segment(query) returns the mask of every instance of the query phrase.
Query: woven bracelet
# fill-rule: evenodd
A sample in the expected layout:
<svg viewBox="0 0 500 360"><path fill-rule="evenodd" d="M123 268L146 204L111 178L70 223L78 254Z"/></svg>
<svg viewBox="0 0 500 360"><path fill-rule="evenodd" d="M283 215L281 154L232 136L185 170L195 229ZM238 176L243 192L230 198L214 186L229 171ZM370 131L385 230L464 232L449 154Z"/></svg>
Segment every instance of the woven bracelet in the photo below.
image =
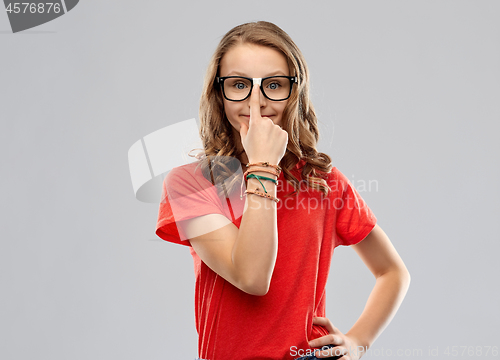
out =
<svg viewBox="0 0 500 360"><path fill-rule="evenodd" d="M248 194L246 193L257 195L262 197L267 198L276 202L277 203L281 200L268 194L263 193L255 191L249 190L245 190L245 194Z"/></svg>
<svg viewBox="0 0 500 360"><path fill-rule="evenodd" d="M253 174L249 174L247 175L247 179L250 178L255 178L259 180L260 179L268 180L274 183L275 184L277 184L277 180L272 178L267 177Z"/></svg>
<svg viewBox="0 0 500 360"><path fill-rule="evenodd" d="M267 167L262 165L252 164L248 164L250 165L249 168L251 168L251 171L265 171L262 169L265 169L269 171L275 171L278 177L281 173L281 168L277 169L279 168L272 166ZM259 168L259 170L253 170L257 168Z"/></svg>

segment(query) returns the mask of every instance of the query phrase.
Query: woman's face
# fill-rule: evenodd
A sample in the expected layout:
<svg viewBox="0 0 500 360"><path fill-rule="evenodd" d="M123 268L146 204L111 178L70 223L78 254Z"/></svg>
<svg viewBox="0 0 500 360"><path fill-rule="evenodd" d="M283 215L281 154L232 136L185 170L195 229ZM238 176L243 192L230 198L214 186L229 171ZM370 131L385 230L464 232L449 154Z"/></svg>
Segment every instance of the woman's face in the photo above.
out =
<svg viewBox="0 0 500 360"><path fill-rule="evenodd" d="M252 78L262 78L272 76L281 75L290 76L286 58L282 53L274 49L263 46L251 44L239 44L228 51L222 58L220 62L220 76L240 76ZM248 126L249 122L250 108L250 97L243 101L229 101L223 97L224 108L227 118L235 130L240 131L240 124L244 123ZM283 112L288 100L280 101L274 101L267 99L260 91L260 106L261 116L270 118L276 124L281 126Z"/></svg>

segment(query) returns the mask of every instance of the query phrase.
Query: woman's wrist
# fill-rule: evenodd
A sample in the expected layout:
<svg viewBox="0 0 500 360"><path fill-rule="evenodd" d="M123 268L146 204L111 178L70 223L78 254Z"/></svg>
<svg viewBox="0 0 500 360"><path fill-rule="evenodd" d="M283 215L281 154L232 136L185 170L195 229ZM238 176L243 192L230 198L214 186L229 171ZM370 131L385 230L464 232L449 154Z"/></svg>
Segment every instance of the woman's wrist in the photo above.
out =
<svg viewBox="0 0 500 360"><path fill-rule="evenodd" d="M254 157L256 158L249 158L248 164L269 163L268 164L275 166L279 166L279 160L273 159L275 160L271 159L260 158Z"/></svg>
<svg viewBox="0 0 500 360"><path fill-rule="evenodd" d="M358 358L361 358L369 348L370 344L366 341L362 341L360 337L355 334L348 332L344 335L348 337L355 343L355 347L352 349L348 349L349 351L353 351L357 354Z"/></svg>

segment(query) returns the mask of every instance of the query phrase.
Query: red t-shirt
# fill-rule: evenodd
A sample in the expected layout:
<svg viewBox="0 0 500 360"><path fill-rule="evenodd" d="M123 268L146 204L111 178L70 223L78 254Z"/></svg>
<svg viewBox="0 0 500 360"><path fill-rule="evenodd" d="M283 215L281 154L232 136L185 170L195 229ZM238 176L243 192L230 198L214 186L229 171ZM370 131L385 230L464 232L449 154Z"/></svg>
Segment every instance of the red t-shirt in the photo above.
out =
<svg viewBox="0 0 500 360"><path fill-rule="evenodd" d="M189 242L178 229L175 222L209 214L223 214L239 228L245 198L241 200L239 194L222 200L213 184L204 178L199 168L195 169L196 162L172 170L165 179L156 232L158 236L167 241L188 246L194 261L195 279L195 310L196 328L199 335L198 346L198 357L209 360L246 359L275 360L292 359L311 351L307 341L329 334L325 327L312 324L312 317L325 317L325 289L334 248L340 245L353 245L365 238L376 224L376 218L347 178L336 168L326 175L331 191L324 200L320 191L307 189L303 181L299 195L286 196L294 191L293 186L285 181L282 172L278 180L277 196L281 201L277 204L278 248L277 258L268 293L263 296L254 296L240 290L211 270L195 253ZM292 171L299 181L301 167L305 164L302 159Z"/></svg>

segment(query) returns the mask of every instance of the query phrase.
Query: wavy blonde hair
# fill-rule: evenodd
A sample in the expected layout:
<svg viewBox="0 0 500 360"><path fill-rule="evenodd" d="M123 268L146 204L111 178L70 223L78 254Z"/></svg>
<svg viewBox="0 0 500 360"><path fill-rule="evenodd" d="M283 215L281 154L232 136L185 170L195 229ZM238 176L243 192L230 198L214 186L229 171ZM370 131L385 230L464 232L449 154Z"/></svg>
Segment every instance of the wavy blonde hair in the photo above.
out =
<svg viewBox="0 0 500 360"><path fill-rule="evenodd" d="M227 52L236 45L248 43L272 48L281 52L286 58L291 76L298 76L298 85L294 88L283 113L283 123L282 128L288 132L288 143L285 155L280 162L285 179L291 183L295 190L292 194L298 193L300 189L300 181L290 172L301 159L305 160L301 175L308 187L322 192L325 197L331 189L325 180L325 174L330 172L332 166L330 157L324 153L318 152L316 148L319 137L318 122L313 106L309 97L309 71L302 53L287 33L273 23L262 21L243 24L235 27L225 34L216 49L211 59L205 76L199 111L200 125L200 135L208 161L200 161L206 175L209 167L215 178L215 182L222 183L221 179L226 177L235 171L225 164L215 165L213 159L224 157L234 157L241 161L242 152L237 151L233 137L235 131L225 115L221 90L215 79L219 74L220 61ZM230 192L237 188L238 179L234 178L229 187Z"/></svg>

